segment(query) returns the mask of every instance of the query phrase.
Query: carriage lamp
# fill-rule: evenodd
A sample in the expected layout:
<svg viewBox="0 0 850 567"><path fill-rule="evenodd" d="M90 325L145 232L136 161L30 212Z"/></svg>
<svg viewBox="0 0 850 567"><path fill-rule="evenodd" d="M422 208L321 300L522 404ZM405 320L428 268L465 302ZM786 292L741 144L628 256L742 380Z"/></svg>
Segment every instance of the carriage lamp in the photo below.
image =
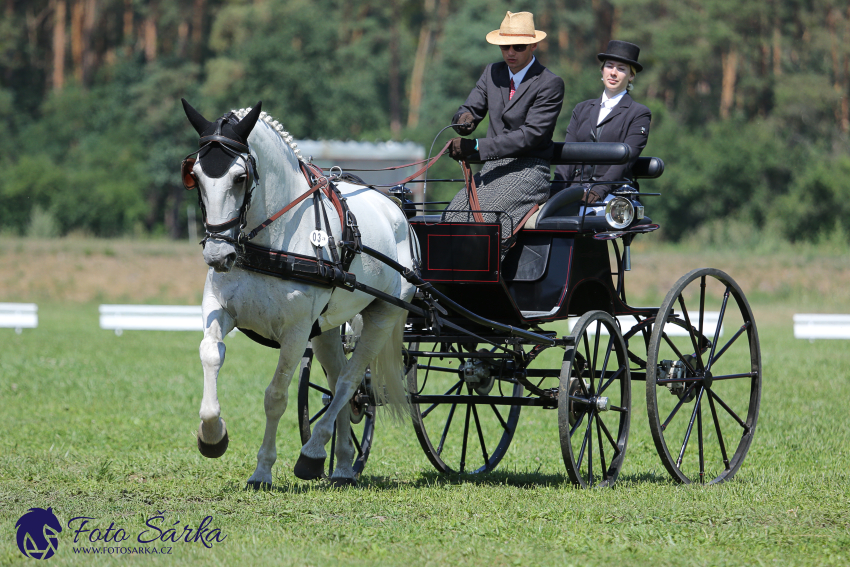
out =
<svg viewBox="0 0 850 567"><path fill-rule="evenodd" d="M605 215L606 220L610 226L616 229L623 229L630 225L634 218L635 209L630 200L622 197L615 197L606 204Z"/></svg>

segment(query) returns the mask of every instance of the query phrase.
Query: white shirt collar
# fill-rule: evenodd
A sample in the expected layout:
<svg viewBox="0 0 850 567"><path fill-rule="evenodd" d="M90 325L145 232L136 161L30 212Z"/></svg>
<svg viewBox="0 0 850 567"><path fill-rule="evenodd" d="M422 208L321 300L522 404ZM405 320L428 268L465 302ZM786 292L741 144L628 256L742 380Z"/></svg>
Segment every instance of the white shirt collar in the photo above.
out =
<svg viewBox="0 0 850 567"><path fill-rule="evenodd" d="M607 91L603 91L601 99L601 106L608 108L612 108L619 104L622 98L627 92L627 89L609 99Z"/></svg>
<svg viewBox="0 0 850 567"><path fill-rule="evenodd" d="M518 73L513 73L509 68L509 78L514 80L515 90L519 87L531 65L535 62L536 58L537 57L533 56L531 61L522 69Z"/></svg>

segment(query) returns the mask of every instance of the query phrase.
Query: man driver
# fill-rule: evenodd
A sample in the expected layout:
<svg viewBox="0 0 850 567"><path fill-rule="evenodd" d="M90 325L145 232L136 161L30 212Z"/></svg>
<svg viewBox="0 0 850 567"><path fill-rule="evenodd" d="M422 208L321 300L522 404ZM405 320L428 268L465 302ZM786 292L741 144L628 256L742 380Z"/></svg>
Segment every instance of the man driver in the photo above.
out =
<svg viewBox="0 0 850 567"><path fill-rule="evenodd" d="M450 143L450 157L461 161L477 151L485 163L480 173L475 176L480 210L506 212L498 219L502 226L502 257L515 240L513 234L521 227L521 223L534 206L547 201L550 189L550 164L553 148L552 137L564 97L564 81L540 64L534 55L538 42L546 38L546 33L535 29L532 14L528 12L512 13L508 11L499 29L488 33L485 40L500 47L504 61L488 65L463 105L459 109L453 119L454 129L463 136L470 135L489 112L489 125L486 137L477 139L455 138ZM465 188L455 196L443 216L443 221L464 222L473 221ZM497 222L496 214L483 214L485 221Z"/></svg>

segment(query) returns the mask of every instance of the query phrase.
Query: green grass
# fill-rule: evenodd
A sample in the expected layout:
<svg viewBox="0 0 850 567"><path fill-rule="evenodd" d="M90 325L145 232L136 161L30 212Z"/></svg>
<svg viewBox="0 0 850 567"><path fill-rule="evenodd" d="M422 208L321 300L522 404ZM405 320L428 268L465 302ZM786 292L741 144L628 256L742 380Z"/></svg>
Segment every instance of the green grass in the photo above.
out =
<svg viewBox="0 0 850 567"><path fill-rule="evenodd" d="M399 427L379 419L373 453L357 489L342 491L295 479L291 471L299 451L293 382L289 409L280 426L274 491L244 492L243 484L253 470L264 424L262 396L276 362L275 353L239 336L228 338L227 360L219 384L219 395L232 442L225 457L206 460L196 450L195 439L202 384L197 348L200 337L192 333L125 332L121 338L98 328L96 305L41 304L39 328L19 334L0 328L0 564L29 564L15 545L15 522L29 507L53 507L64 527L72 516L94 516L93 526L105 529L112 522L134 536L144 529L145 520L163 510L168 524L196 526L208 515L227 538L209 550L197 544L173 543L173 554L156 563L184 565L559 565L846 565L850 560L847 401L850 397L850 342L794 340L790 317L771 317L770 308L755 311L760 330L765 379L758 430L747 460L733 482L711 487L672 485L657 456L647 427L643 383L633 384L634 416L624 469L614 490L574 490L567 481L558 443L556 411L524 409L512 447L496 472L480 477L442 477L433 472L409 425ZM66 526L51 564L149 564L151 556L74 556L73 534Z"/></svg>

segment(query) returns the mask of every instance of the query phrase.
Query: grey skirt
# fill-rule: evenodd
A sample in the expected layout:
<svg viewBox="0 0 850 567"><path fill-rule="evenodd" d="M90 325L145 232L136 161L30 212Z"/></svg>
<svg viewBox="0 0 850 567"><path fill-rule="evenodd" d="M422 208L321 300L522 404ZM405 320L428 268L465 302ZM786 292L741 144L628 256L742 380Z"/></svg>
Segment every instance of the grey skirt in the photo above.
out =
<svg viewBox="0 0 850 567"><path fill-rule="evenodd" d="M550 162L541 158L519 157L487 161L480 172L475 175L480 211L499 211L504 214L482 213L485 222L500 222L502 226L501 235L503 243L519 228L519 224L535 204L540 205L548 199L550 192ZM443 215L442 220L448 222L474 222L465 187L455 195Z"/></svg>

